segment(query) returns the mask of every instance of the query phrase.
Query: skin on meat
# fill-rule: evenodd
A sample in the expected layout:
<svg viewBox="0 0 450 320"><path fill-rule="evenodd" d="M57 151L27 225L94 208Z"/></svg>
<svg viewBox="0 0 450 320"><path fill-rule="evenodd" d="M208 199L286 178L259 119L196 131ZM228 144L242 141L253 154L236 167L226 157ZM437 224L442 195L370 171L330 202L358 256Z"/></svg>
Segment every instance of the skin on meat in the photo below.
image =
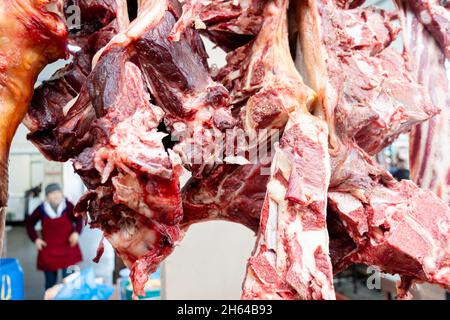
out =
<svg viewBox="0 0 450 320"><path fill-rule="evenodd" d="M39 73L47 64L65 56L66 52L67 29L65 24L58 14L49 10L59 8L48 0L25 0L21 1L3 0L0 3L0 257L2 253L2 243L8 192L8 158L11 142L18 126L27 112L28 105L32 97L34 84Z"/></svg>

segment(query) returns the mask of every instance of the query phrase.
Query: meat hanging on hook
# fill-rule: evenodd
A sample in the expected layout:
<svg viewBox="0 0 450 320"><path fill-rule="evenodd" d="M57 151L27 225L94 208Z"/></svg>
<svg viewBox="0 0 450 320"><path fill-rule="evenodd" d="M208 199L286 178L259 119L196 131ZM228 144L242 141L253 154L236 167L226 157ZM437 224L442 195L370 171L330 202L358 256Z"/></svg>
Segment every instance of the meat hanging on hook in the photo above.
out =
<svg viewBox="0 0 450 320"><path fill-rule="evenodd" d="M12 140L19 125L27 112L29 103L33 96L34 84L40 72L46 65L66 56L67 32L66 25L62 18L60 2L45 0L26 0L22 1L2 0L0 4L0 145L0 258L2 254L4 229L8 196L8 157Z"/></svg>

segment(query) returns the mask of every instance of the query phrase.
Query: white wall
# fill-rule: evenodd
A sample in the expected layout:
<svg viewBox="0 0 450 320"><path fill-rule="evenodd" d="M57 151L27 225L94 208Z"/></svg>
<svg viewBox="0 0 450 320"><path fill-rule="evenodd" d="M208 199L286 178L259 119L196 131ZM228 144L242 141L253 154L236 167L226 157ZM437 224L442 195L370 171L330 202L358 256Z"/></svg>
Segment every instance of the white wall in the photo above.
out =
<svg viewBox="0 0 450 320"><path fill-rule="evenodd" d="M77 203L80 198L84 193L86 189L80 177L75 173L71 161L63 164L63 187L64 193L68 200L75 204Z"/></svg>
<svg viewBox="0 0 450 320"><path fill-rule="evenodd" d="M255 238L254 233L245 227L234 223L215 221L192 226L179 246L163 265L163 289L166 299L227 299L239 299L242 293L241 286L245 275L247 260L250 256L254 246Z"/></svg>
<svg viewBox="0 0 450 320"><path fill-rule="evenodd" d="M25 211L24 204L25 204L23 196L25 191L42 183L44 188L48 184L54 182L62 184L66 195L71 202L77 202L83 193L84 189L81 180L73 171L72 164L68 163L63 164L49 161L42 156L36 147L26 139L28 131L22 124L18 129L11 146L9 166L9 185L10 197L8 203L8 210L11 214L10 219L14 221L18 221L23 220ZM33 210L36 205L34 201L29 210ZM43 194L41 194L41 201L43 198Z"/></svg>

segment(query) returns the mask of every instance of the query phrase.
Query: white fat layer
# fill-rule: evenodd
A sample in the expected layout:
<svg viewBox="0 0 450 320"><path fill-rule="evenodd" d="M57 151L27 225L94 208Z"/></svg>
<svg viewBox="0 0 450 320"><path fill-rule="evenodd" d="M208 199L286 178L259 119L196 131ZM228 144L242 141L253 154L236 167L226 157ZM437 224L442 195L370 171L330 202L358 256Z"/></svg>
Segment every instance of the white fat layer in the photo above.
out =
<svg viewBox="0 0 450 320"><path fill-rule="evenodd" d="M265 258L269 261L270 264L274 266L276 262L276 259L274 254L275 253L271 252L268 251L264 253Z"/></svg>
<svg viewBox="0 0 450 320"><path fill-rule="evenodd" d="M116 248L121 251L126 251L134 255L139 256L145 255L148 251L148 247L153 245L156 238L155 231L147 229L141 230L137 233L135 231L136 226L131 228L129 227L124 227L118 232L116 232L108 236L108 239L112 245Z"/></svg>
<svg viewBox="0 0 450 320"><path fill-rule="evenodd" d="M356 62L358 66L358 67L363 73L370 74L374 73L373 67L365 61L357 59Z"/></svg>
<svg viewBox="0 0 450 320"><path fill-rule="evenodd" d="M285 199L287 190L285 186L279 181L272 177L267 188L270 197L269 208L269 219L277 219L277 221L271 221L267 229L277 227L279 230L270 229L271 245L274 245L273 235L277 235L277 248L276 252L277 264L277 270L282 271L287 267L285 264L287 256L283 239L287 237L298 243L302 251L302 255L301 259L304 267L302 270L292 270L303 278L306 284L313 275L314 279L320 282L323 289L324 297L329 295L327 275L317 269L314 253L320 247L325 254L328 254L328 247L329 241L327 231L323 230L303 231L300 210L294 222L288 222L289 213L288 212L289 201ZM304 134L309 136L314 141L322 145L327 146L326 127L323 128L324 131L318 130L316 121L311 121L310 116L306 116L298 113L295 118L296 122L289 121L287 128L297 125L300 126ZM277 152L272 170L273 174L278 170L286 180L289 181L292 164L288 156L281 150L277 147ZM355 202L360 206L360 202L355 201L351 205L356 206Z"/></svg>
<svg viewBox="0 0 450 320"><path fill-rule="evenodd" d="M337 203L338 210L343 213L348 214L361 208L362 208L362 206L361 202L354 197L352 195L343 193L335 192L330 192L329 195L330 199Z"/></svg>
<svg viewBox="0 0 450 320"><path fill-rule="evenodd" d="M68 114L70 110L78 99L79 96L77 96L71 100L64 106L63 111L64 116L68 116L66 115Z"/></svg>
<svg viewBox="0 0 450 320"><path fill-rule="evenodd" d="M360 43L362 39L363 27L363 25L359 24L354 25L354 26L346 28L347 33L353 38L355 43Z"/></svg>
<svg viewBox="0 0 450 320"><path fill-rule="evenodd" d="M269 216L268 218L265 233L266 231L266 244L268 248L269 249L276 250L277 246L277 234L278 222L277 224L278 218L278 206L276 202L271 199L269 199Z"/></svg>
<svg viewBox="0 0 450 320"><path fill-rule="evenodd" d="M430 257L425 257L423 261L423 267L425 272L430 273L435 271L436 269L436 265L434 259Z"/></svg>
<svg viewBox="0 0 450 320"><path fill-rule="evenodd" d="M296 241L301 245L302 253L301 260L304 268L295 270L297 274L301 275L306 284L314 276L314 282L319 283L321 287L321 292L325 299L335 299L334 291L329 289L329 280L327 279L327 275L317 268L316 261L314 254L318 248L321 248L323 253L327 255L329 254L328 248L329 244L328 234L326 230L321 230L303 231L302 229L301 218L299 214L295 222L288 225L287 235L292 236L296 236Z"/></svg>
<svg viewBox="0 0 450 320"><path fill-rule="evenodd" d="M288 181L291 174L291 162L286 154L277 147L276 150L276 155L277 155L275 160L277 169L279 169L283 177Z"/></svg>
<svg viewBox="0 0 450 320"><path fill-rule="evenodd" d="M432 18L428 11L427 10L423 10L420 12L420 16L421 22L425 25L427 25L432 23Z"/></svg>
<svg viewBox="0 0 450 320"><path fill-rule="evenodd" d="M383 192L380 194L375 193L372 197L371 196L370 202L372 206L377 206L389 204L394 203L399 206L399 202L398 196L396 192L389 189L383 188Z"/></svg>
<svg viewBox="0 0 450 320"><path fill-rule="evenodd" d="M280 204L285 201L284 200L286 195L286 189L278 180L272 179L268 184L267 189L270 196L271 200L275 201Z"/></svg>
<svg viewBox="0 0 450 320"><path fill-rule="evenodd" d="M284 242L286 236L283 231L283 226L288 215L288 201L284 198L278 202L276 209L277 210L276 215L277 216L276 227L277 232L276 233L276 267L278 271L282 272L286 267L287 255ZM284 193L284 195L286 190L282 186Z"/></svg>
<svg viewBox="0 0 450 320"><path fill-rule="evenodd" d="M196 30L202 29L206 29L207 27L205 23L200 19L195 19L194 25Z"/></svg>
<svg viewBox="0 0 450 320"><path fill-rule="evenodd" d="M318 247L322 247L323 252L327 253L329 251L326 249L328 246L328 238L326 230L318 230L316 231L309 231L305 232L297 233L297 241L302 244L302 249L304 253L303 261L309 268L315 269L316 263L315 265L314 253Z"/></svg>
<svg viewBox="0 0 450 320"><path fill-rule="evenodd" d="M440 269L439 270L439 271L434 274L434 278L441 281L441 282L445 282L449 281L447 280L450 276L450 267L444 267ZM440 280L441 279L443 280Z"/></svg>
<svg viewBox="0 0 450 320"><path fill-rule="evenodd" d="M224 162L228 164L246 165L251 164L251 162L244 157L242 156L228 156L224 158Z"/></svg>

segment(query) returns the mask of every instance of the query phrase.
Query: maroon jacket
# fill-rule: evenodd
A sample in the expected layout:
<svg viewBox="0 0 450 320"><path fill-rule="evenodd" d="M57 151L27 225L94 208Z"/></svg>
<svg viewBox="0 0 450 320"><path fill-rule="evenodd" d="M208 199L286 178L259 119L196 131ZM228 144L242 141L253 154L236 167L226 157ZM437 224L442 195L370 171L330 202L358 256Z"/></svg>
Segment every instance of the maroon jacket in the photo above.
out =
<svg viewBox="0 0 450 320"><path fill-rule="evenodd" d="M71 247L68 240L70 235L74 232L81 233L83 225L82 217L75 217L73 213L73 204L66 200L66 208L59 218L50 218L45 211L44 204L41 204L27 219L26 223L28 236L34 242L38 237L35 226L39 220L42 224L42 238L48 245L38 252L37 269L44 271L54 271L68 267L82 261L81 251L78 245Z"/></svg>

